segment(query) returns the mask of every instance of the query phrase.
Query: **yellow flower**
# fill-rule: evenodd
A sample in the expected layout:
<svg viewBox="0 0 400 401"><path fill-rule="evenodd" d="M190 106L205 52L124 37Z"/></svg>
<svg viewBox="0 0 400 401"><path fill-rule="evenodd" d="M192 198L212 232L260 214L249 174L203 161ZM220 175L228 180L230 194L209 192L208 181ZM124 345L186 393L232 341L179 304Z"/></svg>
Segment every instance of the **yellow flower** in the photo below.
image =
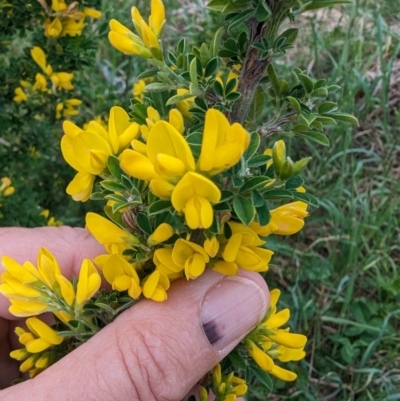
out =
<svg viewBox="0 0 400 401"><path fill-rule="evenodd" d="M164 6L161 0L151 0L151 13L148 24L144 21L139 11L135 6L131 9L132 20L138 35L135 34L116 20L110 20L110 27L109 40L114 47L126 54L137 55L144 58L152 58L154 50L161 52L161 48L158 39L160 38L165 22L165 11Z"/></svg>
<svg viewBox="0 0 400 401"><path fill-rule="evenodd" d="M40 248L37 260L37 269L31 262L26 262L21 265L11 258L3 256L2 263L6 271L1 276L0 292L11 301L10 312L16 316L30 316L37 315L46 311L51 311L55 312L63 309L49 293L54 293L60 299L64 300L66 304L72 307L75 299L75 292L71 282L61 275L61 270L55 257L45 248Z"/></svg>
<svg viewBox="0 0 400 401"><path fill-rule="evenodd" d="M146 86L146 82L144 79L140 79L140 80L133 84L133 88L132 93L135 99L140 100L138 101L142 102L144 98L144 93L146 92L145 88Z"/></svg>
<svg viewBox="0 0 400 401"><path fill-rule="evenodd" d="M108 253L112 254L117 253L121 254L125 250L140 244L139 239L121 228L109 220L92 212L86 214L86 228L95 238L98 242L104 246Z"/></svg>
<svg viewBox="0 0 400 401"><path fill-rule="evenodd" d="M56 106L56 118L59 119L65 117L75 116L75 115L79 114L79 111L74 108L80 105L81 105L82 101L78 99L74 98L67 100L64 102L58 103Z"/></svg>
<svg viewBox="0 0 400 401"><path fill-rule="evenodd" d="M268 270L268 264L274 252L261 247L264 243L252 229L240 223L232 222L228 222L229 226L232 232L232 235L223 246L222 251L223 260L227 263L236 265L237 268L241 268L245 270L262 272ZM234 266L227 265L217 261L214 266L216 270L226 268L228 271L234 268Z"/></svg>
<svg viewBox="0 0 400 401"><path fill-rule="evenodd" d="M76 310L80 310L83 306L89 299L93 297L100 287L101 282L101 278L91 260L89 259L84 259L81 266L77 285L75 307Z"/></svg>
<svg viewBox="0 0 400 401"><path fill-rule="evenodd" d="M221 193L219 189L212 181L201 175L193 172L188 172L179 182L173 190L171 199L173 207L179 212L183 212L185 215L186 222L191 229L203 228L206 229L212 225L214 215L211 203L218 203L221 198Z"/></svg>
<svg viewBox="0 0 400 401"><path fill-rule="evenodd" d="M192 115L189 111L193 106L195 97L193 96L181 101L177 103L177 107L184 117L186 117L189 121L192 119ZM182 95L190 92L189 91L189 90L182 88L178 89L177 90L177 95Z"/></svg>
<svg viewBox="0 0 400 401"><path fill-rule="evenodd" d="M44 75L40 73L37 73L35 79L35 83L33 87L34 90L45 92L48 90L47 87L47 81Z"/></svg>
<svg viewBox="0 0 400 401"><path fill-rule="evenodd" d="M94 19L98 19L101 18L102 14L101 12L97 10L92 8L84 7L83 12L83 14L89 17Z"/></svg>
<svg viewBox="0 0 400 401"><path fill-rule="evenodd" d="M170 281L177 279L182 277L182 273L185 267L181 267L175 264L172 257L173 249L169 248L159 248L154 252L153 261L156 266L156 269L162 274L167 276Z"/></svg>
<svg viewBox="0 0 400 401"><path fill-rule="evenodd" d="M26 324L31 333L23 333L20 331L19 341L24 345L29 353L39 353L47 349L53 345L58 345L62 343L64 339L63 337L57 335L57 332L50 327L45 323L37 318L32 318L26 319Z"/></svg>
<svg viewBox="0 0 400 401"><path fill-rule="evenodd" d="M231 125L223 113L215 109L209 109L206 114L203 138L201 152L199 160L198 167L201 171L214 175L226 170L238 163L248 146L250 141L250 137L247 131L238 123Z"/></svg>
<svg viewBox="0 0 400 401"><path fill-rule="evenodd" d="M290 312L288 308L277 312L277 304L280 294L279 290L275 289L270 292L270 307L266 316L262 322L246 337L245 342L246 347L249 353L258 365L265 371L284 381L292 381L298 378L296 374L275 364L274 359L277 359L282 362L299 361L305 357L304 347L307 341L307 337L303 335L289 332L289 329L282 329L281 326L285 325L290 317Z"/></svg>
<svg viewBox="0 0 400 401"><path fill-rule="evenodd" d="M182 239L178 239L175 243L173 248L172 255L172 259L175 265L184 270L187 280L191 279L195 279L201 275L204 271L206 266L210 259L208 255L204 249L199 245L189 241Z"/></svg>
<svg viewBox="0 0 400 401"><path fill-rule="evenodd" d="M54 12L59 12L63 11L67 9L67 6L64 0L51 0L52 5L51 7Z"/></svg>
<svg viewBox="0 0 400 401"><path fill-rule="evenodd" d="M154 127L155 123L161 120L161 118L157 110L150 106L147 108L147 112L146 125L141 125L141 133L144 139L147 141L150 130ZM169 121L168 119L169 124L175 128L180 134L184 134L184 122L182 114L180 113L178 109L171 109L169 113Z"/></svg>
<svg viewBox="0 0 400 401"><path fill-rule="evenodd" d="M48 351L50 348L61 344L64 340L64 338L58 335L56 331L42 321L36 318L30 318L25 321L27 326L30 331L27 331L20 327L16 327L15 332L17 335L20 343L26 347L15 350L10 353L10 357L19 361L24 361L19 368L22 373L29 372L30 379L35 376L51 364L52 360Z"/></svg>
<svg viewBox="0 0 400 401"><path fill-rule="evenodd" d="M63 137L61 141L61 149L64 157L68 164L75 169L78 173L67 188L67 193L72 196L74 200L81 201L85 201L89 199L93 189L93 185L95 176L101 174L107 166L108 156L121 152L124 148L128 146L132 139L139 135L139 125L136 123L130 123L128 114L121 107L115 106L111 108L107 132L102 125L95 121L90 121L85 132L69 121L65 121L63 125L65 135Z"/></svg>
<svg viewBox="0 0 400 401"><path fill-rule="evenodd" d="M14 102L18 102L18 103L22 102L27 101L28 97L26 93L25 93L21 87L17 87L14 91L15 95L13 99Z"/></svg>
<svg viewBox="0 0 400 401"><path fill-rule="evenodd" d="M143 294L145 297L153 300L159 302L165 301L167 298L167 291L170 287L170 283L168 277L160 272L159 270L155 270L155 271L145 278L142 284Z"/></svg>
<svg viewBox="0 0 400 401"><path fill-rule="evenodd" d="M0 196L6 197L10 196L15 193L15 188L11 185L12 183L9 177L2 177L0 181Z"/></svg>
<svg viewBox="0 0 400 401"><path fill-rule="evenodd" d="M249 227L256 232L259 236L265 237L271 234L280 235L292 235L300 231L304 225L304 218L308 216L307 208L308 206L305 202L297 201L279 207L270 211L271 218L269 223L265 226L261 226L256 222L252 222Z"/></svg>
<svg viewBox="0 0 400 401"><path fill-rule="evenodd" d="M59 37L62 31L63 27L61 22L59 18L57 17L52 20L50 19L46 19L44 24L45 34L46 37Z"/></svg>
<svg viewBox="0 0 400 401"><path fill-rule="evenodd" d="M129 149L124 151L121 156L121 166L127 173L136 178L143 180L151 181L150 185L153 193L162 198L170 198L174 184L184 175L186 171L194 171L195 167L195 162L189 146L181 134L170 124L164 121L158 121L152 128L148 136L146 151L146 156L140 153ZM170 186L164 184L173 184Z"/></svg>
<svg viewBox="0 0 400 401"><path fill-rule="evenodd" d="M40 67L45 74L49 76L51 75L53 71L51 66L47 64L47 60L46 56L44 52L41 48L36 46L31 49L31 55L36 64Z"/></svg>
<svg viewBox="0 0 400 401"><path fill-rule="evenodd" d="M53 73L50 78L54 86L60 89L63 89L68 91L74 89L74 87L71 82L74 76L73 73L59 72L57 73Z"/></svg>
<svg viewBox="0 0 400 401"><path fill-rule="evenodd" d="M203 246L208 255L212 258L214 258L217 254L219 250L220 245L216 237L213 237L210 239L207 238L204 242Z"/></svg>
<svg viewBox="0 0 400 401"><path fill-rule="evenodd" d="M111 284L113 289L119 291L119 292L128 291L129 296L134 299L138 298L141 294L142 290L139 283L139 278L134 265L128 262L119 255L115 254L109 257L105 263L103 267L103 273L106 280Z"/></svg>
<svg viewBox="0 0 400 401"><path fill-rule="evenodd" d="M156 229L152 235L150 235L147 241L150 246L154 246L166 241L173 236L174 232L173 228L168 224L166 223L161 223Z"/></svg>
<svg viewBox="0 0 400 401"><path fill-rule="evenodd" d="M246 381L236 376L234 376L234 372L232 372L227 375L222 375L221 369L221 365L219 364L214 367L212 374L212 381L213 391L218 399L225 401L235 401L236 397L240 397L246 394L248 387L247 389Z"/></svg>
<svg viewBox="0 0 400 401"><path fill-rule="evenodd" d="M62 37L67 35L72 36L80 36L85 25L84 22L85 19L83 15L83 17L75 19L71 18L69 18L65 21L62 24L63 27L61 35Z"/></svg>

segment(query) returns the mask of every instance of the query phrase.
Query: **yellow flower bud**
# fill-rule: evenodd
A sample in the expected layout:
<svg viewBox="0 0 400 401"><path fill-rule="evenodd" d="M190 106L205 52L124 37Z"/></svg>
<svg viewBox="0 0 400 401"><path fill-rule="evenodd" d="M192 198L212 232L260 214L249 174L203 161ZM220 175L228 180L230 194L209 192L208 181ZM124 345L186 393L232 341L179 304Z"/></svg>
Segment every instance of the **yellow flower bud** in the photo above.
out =
<svg viewBox="0 0 400 401"><path fill-rule="evenodd" d="M163 224L159 225L152 235L148 238L148 241L147 241L150 246L153 246L166 241L173 236L174 232L173 228L168 224L166 223L161 223Z"/></svg>

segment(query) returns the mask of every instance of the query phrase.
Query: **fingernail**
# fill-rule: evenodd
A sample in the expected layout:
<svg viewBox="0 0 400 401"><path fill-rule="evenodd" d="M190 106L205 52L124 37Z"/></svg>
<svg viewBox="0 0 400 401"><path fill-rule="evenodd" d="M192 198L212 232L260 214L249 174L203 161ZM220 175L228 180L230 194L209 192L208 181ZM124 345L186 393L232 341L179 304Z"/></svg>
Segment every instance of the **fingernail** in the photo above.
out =
<svg viewBox="0 0 400 401"><path fill-rule="evenodd" d="M206 336L211 345L218 351L222 351L227 347L233 343L238 343L247 333L253 329L266 314L267 306L267 297L263 290L253 281L239 276L230 276L225 278L215 285L209 290L204 298L201 310L201 323Z"/></svg>

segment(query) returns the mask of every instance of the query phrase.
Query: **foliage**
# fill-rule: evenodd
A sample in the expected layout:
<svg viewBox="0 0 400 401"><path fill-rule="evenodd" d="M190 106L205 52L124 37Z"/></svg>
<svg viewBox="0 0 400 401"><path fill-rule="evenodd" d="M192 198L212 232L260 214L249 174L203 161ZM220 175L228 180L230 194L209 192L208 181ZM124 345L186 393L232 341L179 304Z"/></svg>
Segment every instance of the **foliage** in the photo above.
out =
<svg viewBox="0 0 400 401"><path fill-rule="evenodd" d="M335 8L315 14L301 13L333 2L293 2L290 13L278 12L278 2L213 0L209 5L216 11L196 26L188 24L188 41L179 41L181 33L169 26L164 34L166 66L156 60L152 68L139 78L143 63L136 58L127 60L104 44L96 57L89 42L106 34L106 21L95 22L96 32L83 31L74 56L50 52L58 43L73 54L73 36L49 41L43 35L43 16L36 3L32 11L41 17L32 20L24 2L16 10L18 17L12 23L6 18L8 33L0 60L15 68L2 69L1 101L8 109L1 117L1 176L10 176L17 192L1 200L3 216L0 225L41 225L49 220L39 214L44 206L68 224L81 224L85 209L94 211L92 200L83 207L68 202L64 192L73 175L59 156L58 144L61 127L49 111L40 123L32 117L45 105L51 110L56 100L38 101L36 110L21 111L20 105L11 101L25 69L31 80L38 71L28 54L33 44L44 48L53 68L68 66L67 71L74 71L77 95L85 104L76 120L80 127L99 114L105 121L111 106L129 98L132 84L142 78L148 83L144 109L136 99L131 106L132 121L145 126L147 106L156 107L163 120L176 105L191 115L186 122L187 140L196 159L199 155L205 115L209 108L218 108L230 116L231 121L244 122L253 139L244 157L257 177L235 177L234 197L224 196L219 214L226 212L246 224L255 217L266 223L273 199L296 199L318 205L310 192L318 193L321 206L312 210L308 228L300 235L286 241L272 234L268 239L268 248L275 251L274 265L267 277L271 287L286 288L281 301L292 310L292 326L311 337L305 361L292 367L300 376L293 385L272 380L246 356L244 345L221 365L226 372L231 364L246 374L249 386L248 399L307 399L394 399L398 394L398 345L396 341L398 326L398 247L392 240L398 236L397 199L391 195L399 190L395 167L398 145L395 134L399 119L387 106L391 67L399 51L388 38L398 38L388 23L394 14L388 4L380 11L375 4L366 0L357 2L356 7ZM137 207L138 195L133 182L112 174L112 156L107 163L106 179L92 196L97 199L105 198L115 202L107 214L115 220L115 212ZM240 86L241 76L247 76L248 48L261 63L252 85ZM263 149L281 138L285 139L288 154L295 155L296 163L287 157L279 159L279 146L265 155L250 154L259 146ZM172 211L170 202L159 200L151 204L151 224L163 213ZM108 2L102 9L107 19L115 18L129 25L123 8L118 11ZM260 187L274 178L282 186L261 191L260 195L271 193L264 210L258 195ZM280 30L273 24L258 38L257 27L278 16L286 19ZM379 59L383 71L371 80L365 78L366 71ZM145 239L156 228L143 219L139 228ZM342 121L356 123L355 118L344 112L357 114L362 128L345 128ZM222 17L230 27L228 33L218 29ZM294 191L305 179L308 193ZM294 168L301 160L303 169L301 181ZM121 198L112 193L121 191L134 191ZM338 9L342 19L332 22ZM269 170L262 167L270 161L275 162ZM377 107L383 112L371 117ZM32 156L38 148L40 157ZM116 218L117 225L127 226ZM205 14L200 9L196 16Z"/></svg>

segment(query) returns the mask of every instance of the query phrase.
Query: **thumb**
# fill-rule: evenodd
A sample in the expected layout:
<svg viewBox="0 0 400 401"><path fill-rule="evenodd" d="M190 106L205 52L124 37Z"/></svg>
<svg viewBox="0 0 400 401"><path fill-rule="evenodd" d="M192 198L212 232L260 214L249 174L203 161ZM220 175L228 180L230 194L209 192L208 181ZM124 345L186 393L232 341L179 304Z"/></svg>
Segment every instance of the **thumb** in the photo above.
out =
<svg viewBox="0 0 400 401"><path fill-rule="evenodd" d="M1 392L0 398L9 401L41 399L65 401L73 399L104 401L177 401L183 398L197 381L211 369L234 348L237 344L265 315L269 301L268 289L262 277L255 273L243 273L239 276L224 277L209 270L195 282L181 280L174 283L168 293L170 298L162 304L144 300L128 310L86 343L68 355L37 377Z"/></svg>

